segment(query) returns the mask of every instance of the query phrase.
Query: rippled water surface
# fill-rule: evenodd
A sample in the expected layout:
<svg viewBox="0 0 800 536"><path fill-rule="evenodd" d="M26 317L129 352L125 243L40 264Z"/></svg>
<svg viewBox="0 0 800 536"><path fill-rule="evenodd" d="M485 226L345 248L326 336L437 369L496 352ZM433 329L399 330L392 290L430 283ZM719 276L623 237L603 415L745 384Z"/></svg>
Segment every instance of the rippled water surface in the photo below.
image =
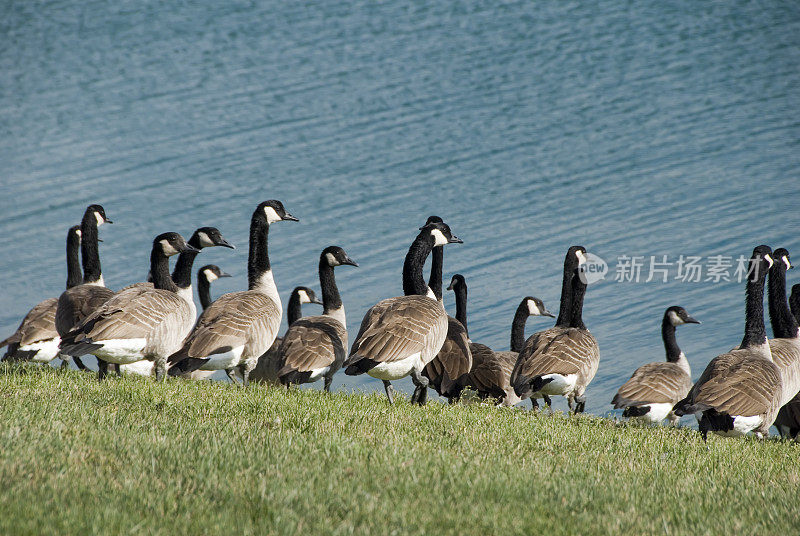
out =
<svg viewBox="0 0 800 536"><path fill-rule="evenodd" d="M65 279L64 236L88 203L102 203L115 225L101 228L103 268L108 286L116 289L146 276L151 237L171 229L189 235L198 225L216 225L239 249L204 251L198 262L215 262L235 277L214 283L214 295L246 286L247 227L252 210L261 199L280 198L302 223L276 225L269 237L276 280L285 297L296 284L315 285L318 252L328 244L341 244L362 267L336 270L352 333L365 310L379 299L400 294L402 258L417 229L431 213L441 215L465 242L445 251L445 277L460 271L468 281L471 338L506 350L512 313L521 297L532 293L557 310L563 254L571 244L582 244L609 263L609 276L588 289L584 319L601 344L601 366L588 391L587 411L605 413L614 392L639 363L663 358L659 326L664 307L680 303L704 324L679 328L678 339L698 376L707 360L741 340L744 286L735 282L681 282L673 265L667 282L645 282L650 255L674 261L681 255L739 257L761 242L799 254L800 194L800 5L780 2L657 3L501 2L465 1L446 6L424 2L207 2L205 6L177 2L11 1L0 7L0 228L2 238L0 328L9 334L32 304L61 292ZM620 255L646 257L640 283L615 281ZM382 389L378 380L339 375L336 388ZM553 322L531 319L528 334Z"/></svg>

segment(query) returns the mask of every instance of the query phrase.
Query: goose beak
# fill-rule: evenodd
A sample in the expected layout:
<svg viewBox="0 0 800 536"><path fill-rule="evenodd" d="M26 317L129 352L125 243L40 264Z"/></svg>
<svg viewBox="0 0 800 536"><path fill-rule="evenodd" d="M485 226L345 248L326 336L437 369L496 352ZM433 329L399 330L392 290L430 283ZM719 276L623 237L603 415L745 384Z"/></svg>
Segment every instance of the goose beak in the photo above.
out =
<svg viewBox="0 0 800 536"><path fill-rule="evenodd" d="M98 238L97 237L97 241L100 242L104 242L102 239Z"/></svg>
<svg viewBox="0 0 800 536"><path fill-rule="evenodd" d="M688 317L684 320L685 323L700 324L701 324L701 322L690 316L686 316Z"/></svg>
<svg viewBox="0 0 800 536"><path fill-rule="evenodd" d="M283 221L298 221L300 220L287 212L282 218Z"/></svg>
<svg viewBox="0 0 800 536"><path fill-rule="evenodd" d="M226 247L232 249L236 249L235 246L226 241L225 239L220 237L215 243L216 246Z"/></svg>
<svg viewBox="0 0 800 536"><path fill-rule="evenodd" d="M359 264L351 258L348 255L342 263L342 264L346 265L350 265L355 267L359 267Z"/></svg>
<svg viewBox="0 0 800 536"><path fill-rule="evenodd" d="M555 318L555 315L547 310L545 310L540 314L543 316L552 317L550 318Z"/></svg>
<svg viewBox="0 0 800 536"><path fill-rule="evenodd" d="M180 252L200 253L200 249L194 247L187 243L186 242L181 250L180 248Z"/></svg>
<svg viewBox="0 0 800 536"><path fill-rule="evenodd" d="M104 218L104 223L111 224L113 224L113 221L107 218Z"/></svg>
<svg viewBox="0 0 800 536"><path fill-rule="evenodd" d="M445 290L452 291L454 287L452 281L451 284L447 285L449 286L445 288L447 289Z"/></svg>
<svg viewBox="0 0 800 536"><path fill-rule="evenodd" d="M448 243L463 243L463 240L454 235L452 235L448 241Z"/></svg>
<svg viewBox="0 0 800 536"><path fill-rule="evenodd" d="M223 277L232 277L231 274L228 273L223 271L220 271L220 273L218 277L222 278Z"/></svg>
<svg viewBox="0 0 800 536"><path fill-rule="evenodd" d="M322 301L318 298L314 297L314 299L310 301L310 303L315 304L324 305Z"/></svg>

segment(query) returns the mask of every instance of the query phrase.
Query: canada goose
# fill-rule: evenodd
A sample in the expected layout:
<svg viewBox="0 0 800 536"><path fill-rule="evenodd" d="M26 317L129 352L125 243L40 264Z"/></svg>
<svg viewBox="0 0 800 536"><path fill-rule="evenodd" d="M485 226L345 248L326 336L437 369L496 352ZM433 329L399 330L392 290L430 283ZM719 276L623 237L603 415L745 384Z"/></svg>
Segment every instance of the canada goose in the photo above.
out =
<svg viewBox="0 0 800 536"><path fill-rule="evenodd" d="M393 403L393 390L390 381L402 378L410 374L416 387L427 387L428 380L421 375L422 368L439 352L446 337L447 325L447 315L441 303L427 296L428 288L422 276L424 261L434 246L463 242L452 234L449 227L442 223L432 223L424 226L410 247L404 261L403 274L403 287L405 296L382 300L368 310L362 321L359 332L351 348L350 355L344 364L346 375L368 374L383 381L388 399ZM412 399L416 404L424 402Z"/></svg>
<svg viewBox="0 0 800 536"><path fill-rule="evenodd" d="M700 324L681 306L670 306L664 313L661 326L662 338L666 353L666 362L656 362L643 365L636 369L631 377L618 391L611 402L615 409L624 408L623 417L639 417L653 423L658 423L667 417L673 425L680 419L672 413L673 406L687 395L692 385L690 367L685 355L678 346L675 333L677 326L685 324Z"/></svg>
<svg viewBox="0 0 800 536"><path fill-rule="evenodd" d="M2 359L9 360L26 360L47 363L53 360L58 354L58 346L61 340L55 325L55 320L58 298L49 298L36 305L26 314L15 333L0 343L0 347L8 345L8 349ZM66 242L67 274L66 288L69 289L80 284L82 280L79 258L79 252L81 237L80 226L74 226L69 229ZM63 360L64 366L68 362Z"/></svg>
<svg viewBox="0 0 800 536"><path fill-rule="evenodd" d="M283 341L283 337L276 337L271 347L263 354L259 357L257 365L250 374L250 380L267 383L279 383L278 374L279 367L278 356L278 350ZM293 288L287 307L287 323L289 327L296 321L302 317L302 304L309 303L322 305L322 303L316 296L313 290L307 287L301 286Z"/></svg>
<svg viewBox="0 0 800 536"><path fill-rule="evenodd" d="M90 353L97 357L99 363L129 364L146 359L155 362L156 380L162 379L166 371L166 358L179 348L186 334L190 331L195 319L194 305L178 294L179 288L170 277L168 257L184 251L199 251L190 245L178 233L164 233L154 238L150 259L154 288L143 286L133 287L118 293L91 314L63 338L61 346L63 352L80 355ZM98 378L102 380L107 372L107 366L99 366Z"/></svg>
<svg viewBox="0 0 800 536"><path fill-rule="evenodd" d="M272 274L268 253L268 233L270 224L281 221L299 221L288 213L280 201L270 200L259 204L251 217L248 262L248 290L225 294L212 303L202 314L181 348L168 359L173 365L170 375L186 374L198 369L207 370L224 370L235 383L233 372L237 367L242 377L242 385L246 387L249 382L249 376L258 359L272 344L278 332L282 315L282 306Z"/></svg>
<svg viewBox="0 0 800 536"><path fill-rule="evenodd" d="M761 245L753 250L746 289L746 319L744 336L740 347L712 359L685 399L677 403L673 411L677 415L695 414L699 421L699 428L705 440L709 430L724 436L740 436L752 431L760 438L765 437L778 412L782 395L782 383L780 371L773 361L764 326L763 305L764 284L768 269L773 263L771 248Z"/></svg>
<svg viewBox="0 0 800 536"><path fill-rule="evenodd" d="M102 206L93 204L85 210L81 223L81 253L83 269L83 282L64 291L58 299L55 320L55 325L59 335L63 339L65 335L114 294L110 289L105 288L100 261L98 245L98 227L105 223L114 223L108 219ZM82 371L87 369L80 359L79 355L73 355L74 362Z"/></svg>
<svg viewBox="0 0 800 536"><path fill-rule="evenodd" d="M504 406L513 406L521 401L510 384L510 377L525 341L524 334L525 324L529 316L543 316L555 318L553 314L548 311L543 302L539 298L528 296L521 301L516 310L512 321L510 351L494 351L481 343L471 343L470 347L473 359L473 364L470 372L458 381L462 388L468 387L475 390L481 398L485 399L490 397L494 398ZM549 398L544 399L549 403Z"/></svg>
<svg viewBox="0 0 800 536"><path fill-rule="evenodd" d="M197 271L198 290L198 294L202 309L206 309L212 302L210 292L210 284L217 279L227 277L231 277L231 275L221 270L217 265L210 264L202 267Z"/></svg>
<svg viewBox="0 0 800 536"><path fill-rule="evenodd" d="M768 276L768 307L774 338L769 340L769 344L772 358L781 373L783 389L782 405L789 402L800 390L800 340L798 330L798 323L792 314L786 298L786 271L792 267L788 251L782 247L773 251L772 257L775 262L770 268Z"/></svg>
<svg viewBox="0 0 800 536"><path fill-rule="evenodd" d="M324 378L324 391L329 392L333 375L341 368L348 347L345 312L334 276L334 267L343 265L358 266L356 262L349 257L341 247L331 245L322 251L319 262L319 275L324 307L323 315L300 318L291 324L278 350L278 375L282 384L313 382L320 377Z"/></svg>
<svg viewBox="0 0 800 536"><path fill-rule="evenodd" d="M585 390L597 371L599 360L598 343L585 326L582 319L583 300L587 286L580 268L586 261L586 249L581 246L571 246L565 258L562 286L561 308L555 327L535 334L526 341L512 373L511 382L517 395L523 398L545 395L559 395L567 397L569 408L577 414L585 409Z"/></svg>

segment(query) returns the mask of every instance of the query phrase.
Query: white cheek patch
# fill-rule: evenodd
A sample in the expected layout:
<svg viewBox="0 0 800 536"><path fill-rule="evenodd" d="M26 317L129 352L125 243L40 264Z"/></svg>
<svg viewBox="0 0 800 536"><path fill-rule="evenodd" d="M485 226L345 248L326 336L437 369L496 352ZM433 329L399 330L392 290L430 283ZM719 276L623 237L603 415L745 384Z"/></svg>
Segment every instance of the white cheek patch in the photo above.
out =
<svg viewBox="0 0 800 536"><path fill-rule="evenodd" d="M215 244L211 239L205 232L200 232L202 233L198 233L198 236L200 241L200 245L203 247L211 247L215 246Z"/></svg>
<svg viewBox="0 0 800 536"><path fill-rule="evenodd" d="M786 256L783 256L782 259L788 269L792 268L791 267L791 264L789 260Z"/></svg>
<svg viewBox="0 0 800 536"><path fill-rule="evenodd" d="M328 252L330 253L326 253L326 257L327 261L330 266L336 266L339 264L335 257L332 253Z"/></svg>
<svg viewBox="0 0 800 536"><path fill-rule="evenodd" d="M82 237L82 231L80 229L76 229L75 232L76 234L79 238Z"/></svg>
<svg viewBox="0 0 800 536"><path fill-rule="evenodd" d="M207 281L212 282L218 279L218 277L211 269L207 269L203 271L204 275L207 280Z"/></svg>
<svg viewBox="0 0 800 536"><path fill-rule="evenodd" d="M532 316L537 316L541 314L540 310L536 303L531 300L528 301L528 306L529 314Z"/></svg>
<svg viewBox="0 0 800 536"><path fill-rule="evenodd" d="M670 311L668 316L673 326L681 325L685 322L677 315L675 311Z"/></svg>
<svg viewBox="0 0 800 536"><path fill-rule="evenodd" d="M160 242L162 249L163 253L167 256L171 256L177 254L178 250L170 244L169 240L163 239Z"/></svg>
<svg viewBox="0 0 800 536"><path fill-rule="evenodd" d="M299 291L299 293L300 303L311 303L311 302L310 298L305 290L301 290L303 291Z"/></svg>
<svg viewBox="0 0 800 536"><path fill-rule="evenodd" d="M274 208L270 206L265 206L264 210L268 223L273 223L282 220L281 215L280 217Z"/></svg>
<svg viewBox="0 0 800 536"><path fill-rule="evenodd" d="M582 251L578 250L575 253L577 258L578 258L579 265L585 264L587 259L585 255Z"/></svg>
<svg viewBox="0 0 800 536"><path fill-rule="evenodd" d="M774 264L774 260L772 258L768 253L764 258L768 261L770 268Z"/></svg>
<svg viewBox="0 0 800 536"><path fill-rule="evenodd" d="M434 246L440 246L444 245L448 243L448 239L444 235L441 230L437 229L433 229L430 234L435 238Z"/></svg>
<svg viewBox="0 0 800 536"><path fill-rule="evenodd" d="M105 219L103 217L99 212L95 211L94 214L96 218L97 224L99 226L105 223Z"/></svg>

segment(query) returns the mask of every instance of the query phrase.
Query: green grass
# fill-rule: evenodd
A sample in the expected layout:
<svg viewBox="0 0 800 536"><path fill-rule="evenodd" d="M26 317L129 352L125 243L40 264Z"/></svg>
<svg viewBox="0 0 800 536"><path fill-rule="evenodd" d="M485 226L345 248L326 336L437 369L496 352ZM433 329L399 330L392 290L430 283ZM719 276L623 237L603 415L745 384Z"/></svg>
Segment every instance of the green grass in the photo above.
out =
<svg viewBox="0 0 800 536"><path fill-rule="evenodd" d="M478 405L445 406L434 402L420 409L402 401L390 407L382 395L325 394L315 391L254 386L245 390L220 382L167 381L164 385L137 378L113 378L100 385L92 375L75 372L61 373L48 367L11 367L0 363L0 534L152 533L175 534L314 534L319 533L428 534L788 534L800 531L800 445L786 442L711 438L706 446L695 431L621 424L595 417L569 417Z"/></svg>

